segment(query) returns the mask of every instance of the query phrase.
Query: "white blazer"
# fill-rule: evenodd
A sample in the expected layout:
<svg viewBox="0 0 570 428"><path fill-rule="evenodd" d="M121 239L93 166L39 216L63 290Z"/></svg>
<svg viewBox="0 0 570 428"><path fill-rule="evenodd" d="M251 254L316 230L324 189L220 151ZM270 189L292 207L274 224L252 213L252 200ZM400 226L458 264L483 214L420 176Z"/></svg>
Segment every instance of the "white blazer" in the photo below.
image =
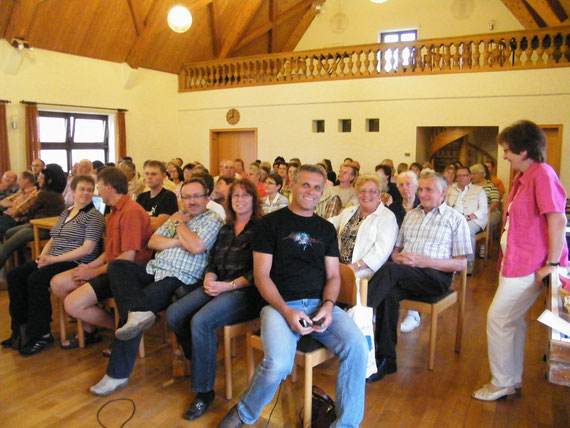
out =
<svg viewBox="0 0 570 428"><path fill-rule="evenodd" d="M352 262L362 259L369 268L357 272L356 276L359 278L366 278L371 276L384 264L391 254L395 245L398 233L398 228L395 215L381 203L376 210L376 211L367 216L362 222L358 230L352 258ZM358 209L359 205L355 205L346 208L338 215L329 219L336 229L340 247L341 243L340 238L340 232Z"/></svg>

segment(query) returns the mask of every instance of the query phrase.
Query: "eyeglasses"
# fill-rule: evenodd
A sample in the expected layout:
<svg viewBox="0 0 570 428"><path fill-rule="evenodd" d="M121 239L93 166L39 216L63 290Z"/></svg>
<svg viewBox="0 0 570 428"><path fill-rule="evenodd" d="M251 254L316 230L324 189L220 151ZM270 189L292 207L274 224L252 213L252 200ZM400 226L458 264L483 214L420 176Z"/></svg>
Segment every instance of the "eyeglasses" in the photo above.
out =
<svg viewBox="0 0 570 428"><path fill-rule="evenodd" d="M245 199L249 199L253 196L247 193L243 193L245 194L233 194L231 195L232 199L238 199L240 198Z"/></svg>
<svg viewBox="0 0 570 428"><path fill-rule="evenodd" d="M205 194L201 194L203 195L194 194L196 195L185 195L181 197L182 200L189 201L194 200L198 200L203 197L208 196Z"/></svg>

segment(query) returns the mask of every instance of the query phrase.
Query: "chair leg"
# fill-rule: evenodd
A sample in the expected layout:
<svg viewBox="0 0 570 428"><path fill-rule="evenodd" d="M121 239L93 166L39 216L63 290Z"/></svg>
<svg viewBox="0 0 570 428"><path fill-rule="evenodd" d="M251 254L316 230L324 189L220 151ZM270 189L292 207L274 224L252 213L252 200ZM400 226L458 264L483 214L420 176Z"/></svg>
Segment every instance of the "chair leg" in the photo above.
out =
<svg viewBox="0 0 570 428"><path fill-rule="evenodd" d="M64 300L58 299L59 321L60 338L60 342L63 346L63 344L67 339L66 328L65 319L66 315L64 310L63 301Z"/></svg>
<svg viewBox="0 0 570 428"><path fill-rule="evenodd" d="M254 371L253 346L252 348L251 341L251 337L252 337L250 333L246 333L246 351L247 369L248 381L251 381Z"/></svg>
<svg viewBox="0 0 570 428"><path fill-rule="evenodd" d="M294 362L292 370L291 379L293 383L296 383L298 379L298 367Z"/></svg>
<svg viewBox="0 0 570 428"><path fill-rule="evenodd" d="M234 358L236 357L237 353L237 338L232 338L231 341L231 357Z"/></svg>
<svg viewBox="0 0 570 428"><path fill-rule="evenodd" d="M146 354L145 350L144 335L144 333L141 337L141 342L140 340L138 352L140 358L145 358Z"/></svg>
<svg viewBox="0 0 570 428"><path fill-rule="evenodd" d="M304 373L305 378L304 391L304 398L303 421L303 428L311 427L312 409L312 396L313 374L313 367L308 357L305 360Z"/></svg>
<svg viewBox="0 0 570 428"><path fill-rule="evenodd" d="M437 337L437 331L438 315L437 311L432 311L431 316L429 344L428 370L433 370L434 366L435 354L436 343Z"/></svg>
<svg viewBox="0 0 570 428"><path fill-rule="evenodd" d="M78 317L77 319L77 335L79 343L79 348L85 348L85 340L83 322Z"/></svg>
<svg viewBox="0 0 570 428"><path fill-rule="evenodd" d="M232 355L232 339L230 335L230 330L228 326L223 327L224 343L224 358L225 380L225 397L228 401L232 399L232 365L231 361Z"/></svg>

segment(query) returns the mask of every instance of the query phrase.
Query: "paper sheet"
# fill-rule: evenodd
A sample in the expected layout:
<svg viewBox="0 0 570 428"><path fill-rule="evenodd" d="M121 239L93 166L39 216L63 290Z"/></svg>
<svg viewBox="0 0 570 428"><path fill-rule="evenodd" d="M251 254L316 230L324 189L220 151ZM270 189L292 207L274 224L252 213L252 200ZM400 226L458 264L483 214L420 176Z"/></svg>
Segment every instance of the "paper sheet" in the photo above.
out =
<svg viewBox="0 0 570 428"><path fill-rule="evenodd" d="M570 338L570 323L564 320L557 316L549 310L547 309L538 317L538 321L558 331L564 335Z"/></svg>

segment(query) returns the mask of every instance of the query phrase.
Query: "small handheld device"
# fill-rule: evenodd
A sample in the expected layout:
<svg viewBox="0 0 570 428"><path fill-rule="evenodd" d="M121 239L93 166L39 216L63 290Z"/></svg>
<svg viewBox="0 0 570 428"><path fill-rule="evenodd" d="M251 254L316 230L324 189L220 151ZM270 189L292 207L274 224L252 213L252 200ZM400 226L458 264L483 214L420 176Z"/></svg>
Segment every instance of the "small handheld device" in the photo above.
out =
<svg viewBox="0 0 570 428"><path fill-rule="evenodd" d="M303 328L311 327L314 325L306 320L307 319L302 318L298 320L300 324Z"/></svg>

